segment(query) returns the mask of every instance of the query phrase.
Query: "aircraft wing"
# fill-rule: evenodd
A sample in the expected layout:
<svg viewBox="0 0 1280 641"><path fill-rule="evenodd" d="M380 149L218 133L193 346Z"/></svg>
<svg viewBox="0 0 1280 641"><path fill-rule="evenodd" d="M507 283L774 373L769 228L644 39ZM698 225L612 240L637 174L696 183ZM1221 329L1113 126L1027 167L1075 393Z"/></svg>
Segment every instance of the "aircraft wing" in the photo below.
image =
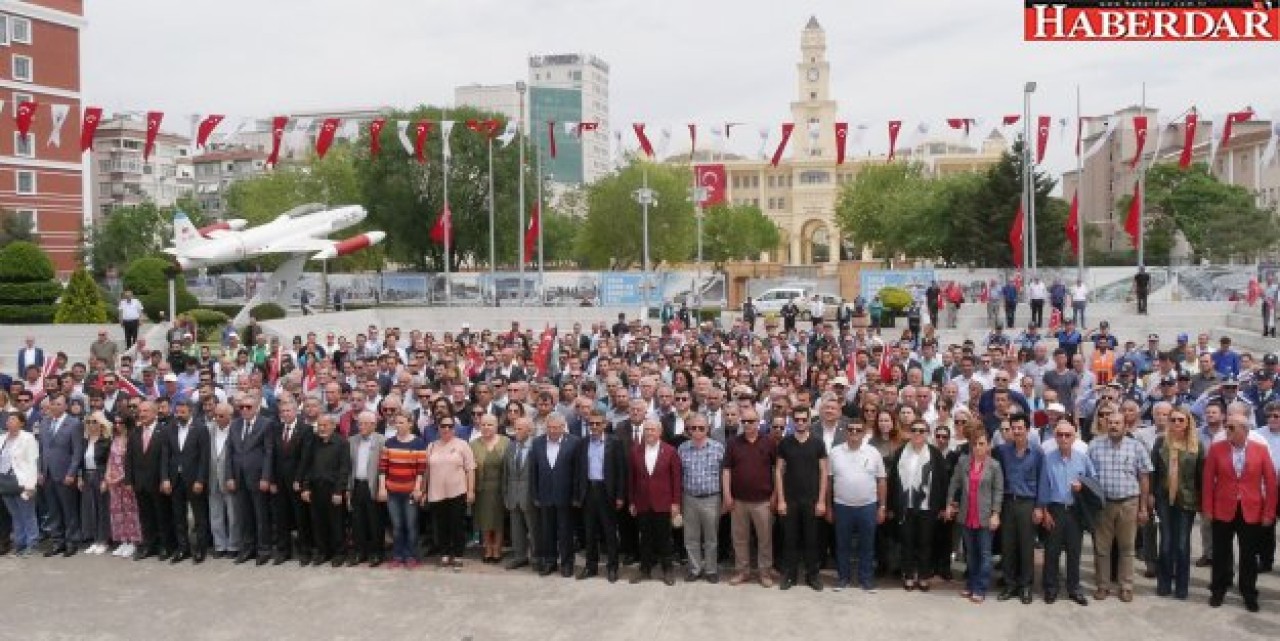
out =
<svg viewBox="0 0 1280 641"><path fill-rule="evenodd" d="M313 238L302 236L296 236L281 239L268 245L262 249L260 253L310 253L323 251L331 248L335 245L335 241L321 238Z"/></svg>

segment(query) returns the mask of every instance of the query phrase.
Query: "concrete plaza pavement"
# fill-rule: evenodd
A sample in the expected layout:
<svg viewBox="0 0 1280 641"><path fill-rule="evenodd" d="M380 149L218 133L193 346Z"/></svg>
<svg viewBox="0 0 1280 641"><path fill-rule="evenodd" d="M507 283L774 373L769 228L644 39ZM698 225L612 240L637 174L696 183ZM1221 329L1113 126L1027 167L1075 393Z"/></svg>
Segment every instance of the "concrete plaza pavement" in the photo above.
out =
<svg viewBox="0 0 1280 641"><path fill-rule="evenodd" d="M508 572L472 561L458 575L428 565L415 571L359 568L233 565L229 560L209 560L202 566L78 555L72 558L0 558L0 639L244 640L263 639L423 639L449 641L503 639L581 640L784 639L915 638L958 639L1132 639L1275 638L1280 627L1280 572L1260 577L1263 612L1249 615L1234 592L1218 610L1207 607L1207 568L1194 571L1191 598L1186 602L1154 597L1151 581L1140 579L1134 603L1122 604L1115 597L1083 607L1062 599L1055 604L988 601L979 607L958 597L959 583L938 586L928 593L908 592L886 580L877 594L831 591L831 576L821 594L801 585L787 592L750 585L677 584L669 588L656 581L631 586L626 582L635 568L624 568L619 584L536 576L528 571ZM1091 558L1085 558L1086 581L1090 578Z"/></svg>

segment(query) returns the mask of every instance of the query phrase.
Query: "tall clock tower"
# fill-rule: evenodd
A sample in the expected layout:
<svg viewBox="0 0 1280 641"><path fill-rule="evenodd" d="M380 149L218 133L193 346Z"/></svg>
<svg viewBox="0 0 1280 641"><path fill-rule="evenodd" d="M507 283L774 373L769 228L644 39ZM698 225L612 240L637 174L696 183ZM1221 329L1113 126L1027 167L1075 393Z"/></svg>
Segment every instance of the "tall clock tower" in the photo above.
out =
<svg viewBox="0 0 1280 641"><path fill-rule="evenodd" d="M798 161L809 159L831 159L835 158L834 129L837 107L836 102L830 98L829 89L830 68L826 58L826 48L825 33L815 17L811 17L802 33L801 48L801 58L797 65L798 92L797 100L791 103L792 118L795 126L792 136L793 158Z"/></svg>

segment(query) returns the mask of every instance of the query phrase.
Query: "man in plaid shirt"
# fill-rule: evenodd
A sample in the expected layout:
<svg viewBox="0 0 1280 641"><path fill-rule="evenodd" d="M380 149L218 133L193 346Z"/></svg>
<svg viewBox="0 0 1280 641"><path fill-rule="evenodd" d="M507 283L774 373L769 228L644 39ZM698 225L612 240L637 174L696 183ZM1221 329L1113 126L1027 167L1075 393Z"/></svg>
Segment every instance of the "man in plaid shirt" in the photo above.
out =
<svg viewBox="0 0 1280 641"><path fill-rule="evenodd" d="M1093 440L1089 448L1089 456L1095 466L1106 503L1097 521L1095 533L1095 565L1097 588L1094 595L1095 600L1102 600L1109 596L1112 585L1119 584L1119 597L1122 602L1130 602L1133 597L1133 561L1136 531L1138 526L1146 523L1149 517L1149 477L1152 467L1150 455L1137 439L1125 435L1123 414L1117 411L1106 417L1106 437ZM1117 544L1119 556L1117 569L1113 582L1111 558L1113 540Z"/></svg>

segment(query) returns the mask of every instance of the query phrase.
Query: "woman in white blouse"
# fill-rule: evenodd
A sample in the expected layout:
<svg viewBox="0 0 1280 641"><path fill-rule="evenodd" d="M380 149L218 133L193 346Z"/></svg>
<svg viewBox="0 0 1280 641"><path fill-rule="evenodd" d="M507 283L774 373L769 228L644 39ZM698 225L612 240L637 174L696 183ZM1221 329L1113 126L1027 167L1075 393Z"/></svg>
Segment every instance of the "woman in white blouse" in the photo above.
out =
<svg viewBox="0 0 1280 641"><path fill-rule="evenodd" d="M949 480L943 455L939 449L928 442L930 426L922 419L916 419L909 425L909 440L888 463L889 489L888 499L891 516L898 524L901 546L901 566L905 590L928 591L933 567L932 548L936 522L946 504L946 493Z"/></svg>
<svg viewBox="0 0 1280 641"><path fill-rule="evenodd" d="M24 430L26 420L19 412L7 414L5 435L0 441L0 474L14 476L20 489L19 494L3 496L5 505L12 518L16 556L25 557L32 555L39 533L36 518L35 502L37 482L37 466L39 447L34 435Z"/></svg>

